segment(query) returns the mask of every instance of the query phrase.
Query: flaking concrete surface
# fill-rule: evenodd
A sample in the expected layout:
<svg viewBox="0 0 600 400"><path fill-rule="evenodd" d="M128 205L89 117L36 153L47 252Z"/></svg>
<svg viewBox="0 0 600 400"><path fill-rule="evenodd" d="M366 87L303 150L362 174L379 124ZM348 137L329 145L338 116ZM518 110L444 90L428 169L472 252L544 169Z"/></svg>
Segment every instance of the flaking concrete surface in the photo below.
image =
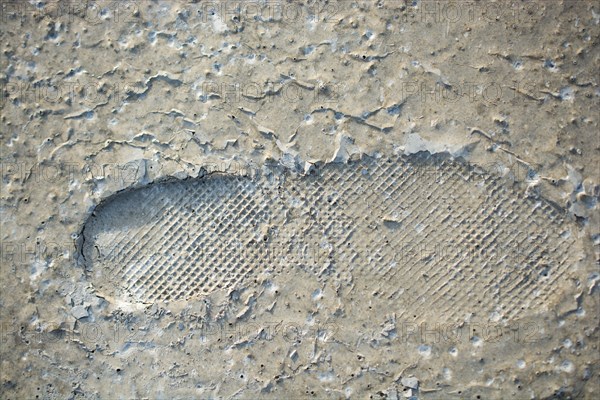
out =
<svg viewBox="0 0 600 400"><path fill-rule="evenodd" d="M190 2L140 1L107 2L2 2L0 76L2 84L1 145L0 393L2 398L351 398L488 399L595 398L598 392L599 164L598 116L600 93L598 83L600 6L597 1L473 2L422 1ZM131 246L141 243L143 226L168 219L145 194L171 185L184 193L194 188L187 209L173 208L175 222L198 212L204 225L184 224L180 232L227 223L229 228L204 232L202 257L190 257L188 239L165 227L156 234L173 240L174 259L161 264L152 258L168 254L146 244L129 258L124 252L103 253L103 239L118 233ZM121 275L142 264L179 266L164 284L191 288L175 298L145 295L144 282ZM434 160L393 177L362 174L360 165L398 165L415 157ZM223 265L234 275L254 249L258 261L246 278L223 280ZM242 189L227 186L228 179L270 190L254 198L251 190L233 207L233 196ZM251 203L257 212L256 226L231 223ZM215 284L202 291L185 267L206 272ZM468 172L462 181L442 166L455 161ZM122 216L114 210L107 220L102 211L127 198ZM350 233L351 250L338 251L341 244L330 239ZM202 206L214 206L227 199L218 214L202 214ZM218 194L211 200L202 197L208 181ZM482 254L480 246L492 237L498 246ZM237 240L246 246L244 253L227 247ZM342 178L315 191L331 174ZM229 255L208 257L224 246ZM297 255L298 248L309 249L310 258ZM360 266L371 267L377 274L362 274ZM435 298L436 288L454 295ZM264 243L253 248L251 234ZM414 224L409 215L422 215Z"/></svg>

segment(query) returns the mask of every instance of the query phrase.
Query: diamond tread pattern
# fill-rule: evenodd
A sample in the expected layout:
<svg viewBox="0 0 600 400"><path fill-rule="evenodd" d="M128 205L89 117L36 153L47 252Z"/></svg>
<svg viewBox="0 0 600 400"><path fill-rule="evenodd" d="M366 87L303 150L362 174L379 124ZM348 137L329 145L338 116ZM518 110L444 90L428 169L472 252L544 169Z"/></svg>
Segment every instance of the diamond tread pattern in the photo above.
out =
<svg viewBox="0 0 600 400"><path fill-rule="evenodd" d="M498 312L508 317L514 316L522 309L543 307L553 293L556 281L567 278L569 254L574 241L568 234L562 212L544 201L525 198L497 178L475 170L462 162L431 156L401 156L388 159L369 159L347 164L330 164L313 175L300 177L285 173L275 173L254 178L233 175L215 174L197 179L159 183L113 196L98 207L85 225L83 253L89 279L102 291L134 301L148 302L182 300L250 285L261 272L285 273L297 268L310 269L321 280L348 274L373 286L369 288L375 295L402 302L405 315L437 313L449 319L464 317L467 312L487 314Z"/></svg>

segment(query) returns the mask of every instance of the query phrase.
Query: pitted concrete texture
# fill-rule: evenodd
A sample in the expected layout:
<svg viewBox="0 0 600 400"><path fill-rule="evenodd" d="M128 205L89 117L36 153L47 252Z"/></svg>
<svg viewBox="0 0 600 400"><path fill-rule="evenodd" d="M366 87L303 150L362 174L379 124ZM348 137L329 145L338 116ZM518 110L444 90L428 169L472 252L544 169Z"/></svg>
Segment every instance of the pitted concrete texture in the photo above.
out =
<svg viewBox="0 0 600 400"><path fill-rule="evenodd" d="M0 399L124 398L275 399L461 398L503 399L596 398L600 388L600 147L598 142L600 98L600 6L591 0L472 1L468 0L96 0L0 1Z"/></svg>

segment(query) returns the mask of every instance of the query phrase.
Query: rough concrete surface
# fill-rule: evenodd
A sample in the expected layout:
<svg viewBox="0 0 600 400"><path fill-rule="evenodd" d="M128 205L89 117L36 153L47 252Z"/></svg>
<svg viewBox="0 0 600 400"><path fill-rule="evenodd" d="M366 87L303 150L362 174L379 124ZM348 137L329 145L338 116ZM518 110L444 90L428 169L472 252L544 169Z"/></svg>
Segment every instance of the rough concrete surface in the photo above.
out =
<svg viewBox="0 0 600 400"><path fill-rule="evenodd" d="M4 399L42 398L361 399L513 399L596 398L600 392L599 305L600 214L599 63L600 3L596 1L388 1L23 1L0 1L1 72L0 397Z"/></svg>

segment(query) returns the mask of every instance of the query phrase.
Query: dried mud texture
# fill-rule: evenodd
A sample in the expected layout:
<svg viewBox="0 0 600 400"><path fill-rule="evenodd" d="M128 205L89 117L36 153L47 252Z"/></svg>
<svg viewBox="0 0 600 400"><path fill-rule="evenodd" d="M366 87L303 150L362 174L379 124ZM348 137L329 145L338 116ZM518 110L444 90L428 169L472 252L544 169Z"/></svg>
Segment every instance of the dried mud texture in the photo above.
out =
<svg viewBox="0 0 600 400"><path fill-rule="evenodd" d="M445 321L454 321L470 314L490 318L513 318L524 311L539 312L561 296L556 283L569 279L570 250L574 243L569 222L563 220L566 212L547 202L523 197L492 176L451 158L420 153L412 156L354 162L349 165L328 165L302 178L279 170L253 177L215 174L198 179L161 183L115 195L97 208L86 224L82 252L88 276L101 293L131 301L145 302L183 300L221 290L238 290L257 281L261 270L272 270L276 274L289 274L298 269L310 270L322 281L335 277L349 276L358 282L368 282L375 296L393 300L400 318L416 314ZM406 280L411 281L411 291L406 290Z"/></svg>
<svg viewBox="0 0 600 400"><path fill-rule="evenodd" d="M600 8L597 1L574 0L502 1L409 0L249 1L126 0L64 1L0 1L0 251L0 398L186 398L221 399L344 398L493 399L596 398L600 388L600 155L599 126ZM246 191L258 215L255 226L232 223L237 232L206 236L189 266L213 268L203 288L182 268L156 293L127 268L171 266L166 249L150 246L137 250L135 232L170 217L160 212L136 219L121 212L108 219L103 212L119 203L137 215L168 197L165 187L188 193L191 206L233 204L226 195ZM406 157L424 151L449 154L491 173L491 177L445 158L395 158L397 194L391 180L375 177L387 156ZM185 257L193 237L171 235L168 226L154 233L172 241L176 256ZM119 226L133 233L118 245L131 252L107 252ZM253 257L261 261L245 279L239 266ZM223 191L215 198L201 201L202 190L212 186ZM192 217L217 223L216 216L205 211ZM422 166L446 163L442 174ZM231 219L247 211L222 208ZM324 185L335 177L358 180ZM287 169L303 174L317 167L313 176L301 178ZM439 306L444 298L461 307ZM446 334L457 326L463 335ZM212 256L206 249L225 249ZM193 208L170 216L192 214ZM185 223L186 230L203 226Z"/></svg>

